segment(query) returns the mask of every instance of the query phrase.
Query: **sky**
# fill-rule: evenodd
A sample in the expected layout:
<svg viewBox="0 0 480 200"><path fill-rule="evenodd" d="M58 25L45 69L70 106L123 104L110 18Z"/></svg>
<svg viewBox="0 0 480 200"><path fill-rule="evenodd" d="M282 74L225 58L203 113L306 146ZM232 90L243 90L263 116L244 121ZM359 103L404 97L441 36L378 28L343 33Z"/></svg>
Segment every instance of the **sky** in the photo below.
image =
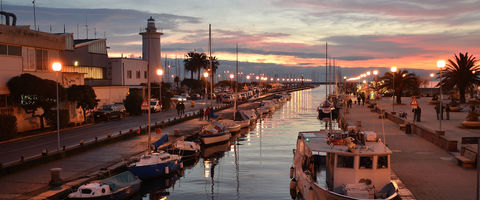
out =
<svg viewBox="0 0 480 200"><path fill-rule="evenodd" d="M157 28L164 33L162 37L162 54L171 59L176 57L181 58L189 51L195 50L201 52L208 52L208 25L212 24L212 35L213 55L220 60L220 70L233 70L235 58L235 43L239 44L239 58L241 71L270 74L277 73L304 73L308 76L324 76L322 69L325 65L325 44L328 43L328 56L335 59L337 65L342 67L344 75L354 76L368 69L379 69L384 72L391 66L413 70L421 70L425 73L435 70L437 59L448 59L458 52L468 52L480 58L480 0L260 0L134 0L36 0L36 19L41 31L51 32L63 32L64 24L66 31L74 33L76 39L86 38L86 21L88 25L88 38L107 38L109 56L141 56L141 38L138 34L146 25L146 20L151 16L155 19ZM18 16L18 24L33 26L33 15L32 0L3 0L2 9L14 13Z"/></svg>

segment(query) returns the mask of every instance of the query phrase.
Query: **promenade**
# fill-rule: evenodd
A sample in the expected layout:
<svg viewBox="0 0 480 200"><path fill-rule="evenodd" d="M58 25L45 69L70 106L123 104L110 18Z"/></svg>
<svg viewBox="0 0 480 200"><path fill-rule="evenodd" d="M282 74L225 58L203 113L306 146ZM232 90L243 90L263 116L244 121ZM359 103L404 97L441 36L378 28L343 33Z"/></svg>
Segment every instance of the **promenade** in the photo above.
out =
<svg viewBox="0 0 480 200"><path fill-rule="evenodd" d="M419 136L414 134L405 134L405 132L399 129L398 125L387 119L383 120L385 134L385 142L393 152L391 159L392 170L402 181L411 192L416 199L437 200L442 199L449 200L453 199L460 200L468 200L475 199L476 185L476 173L475 169L466 169L457 165L455 157L450 153L431 143ZM378 118L378 113L371 112L367 105L363 105L354 104L347 115L347 120L350 125L355 125L356 121L361 121L362 129L375 131L382 138L382 120ZM472 130L460 128L458 123L463 121L466 112L460 113L451 113L450 120L445 120L443 124L446 135L460 139L461 136L469 136L480 135L479 130ZM437 131L438 123L433 106L426 104L429 99L423 98L418 100L422 111L422 125ZM403 111L408 113L408 119L413 120L413 115L409 103L409 99L405 98L401 100L407 105L395 105L395 112ZM392 99L385 98L377 101L380 107L390 113Z"/></svg>

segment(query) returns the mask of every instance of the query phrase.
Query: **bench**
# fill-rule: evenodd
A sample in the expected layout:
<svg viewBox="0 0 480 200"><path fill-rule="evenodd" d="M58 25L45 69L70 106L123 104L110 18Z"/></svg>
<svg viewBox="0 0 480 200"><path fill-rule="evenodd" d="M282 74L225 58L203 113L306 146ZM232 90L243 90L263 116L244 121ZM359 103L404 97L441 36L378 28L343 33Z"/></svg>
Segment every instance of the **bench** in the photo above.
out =
<svg viewBox="0 0 480 200"><path fill-rule="evenodd" d="M457 164L465 168L474 168L475 166L476 157L476 153L468 149L464 148L462 148L462 150L461 155L455 156L456 160L457 158Z"/></svg>
<svg viewBox="0 0 480 200"><path fill-rule="evenodd" d="M406 124L399 124L400 130L405 131L406 129Z"/></svg>

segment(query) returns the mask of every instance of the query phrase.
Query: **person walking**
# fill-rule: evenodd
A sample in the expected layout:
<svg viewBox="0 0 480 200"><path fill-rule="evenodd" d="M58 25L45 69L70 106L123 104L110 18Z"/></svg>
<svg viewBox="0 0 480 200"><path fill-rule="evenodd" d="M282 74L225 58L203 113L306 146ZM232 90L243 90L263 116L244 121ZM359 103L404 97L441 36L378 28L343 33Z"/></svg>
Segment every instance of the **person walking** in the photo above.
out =
<svg viewBox="0 0 480 200"><path fill-rule="evenodd" d="M357 96L357 101L359 106L361 102L361 97L359 96Z"/></svg>
<svg viewBox="0 0 480 200"><path fill-rule="evenodd" d="M416 118L417 122L421 122L421 110L420 106L417 106L416 111L415 115L416 113Z"/></svg>
<svg viewBox="0 0 480 200"><path fill-rule="evenodd" d="M177 112L177 115L180 115L180 104L181 103L177 102L175 107Z"/></svg>
<svg viewBox="0 0 480 200"><path fill-rule="evenodd" d="M210 121L210 109L211 108L207 107L204 113L204 119L208 121Z"/></svg>
<svg viewBox="0 0 480 200"><path fill-rule="evenodd" d="M450 113L450 107L448 103L445 108L446 114L446 120L449 120L450 116L449 117Z"/></svg>
<svg viewBox="0 0 480 200"><path fill-rule="evenodd" d="M200 108L199 113L199 120L202 121L204 117L204 112L203 108Z"/></svg>

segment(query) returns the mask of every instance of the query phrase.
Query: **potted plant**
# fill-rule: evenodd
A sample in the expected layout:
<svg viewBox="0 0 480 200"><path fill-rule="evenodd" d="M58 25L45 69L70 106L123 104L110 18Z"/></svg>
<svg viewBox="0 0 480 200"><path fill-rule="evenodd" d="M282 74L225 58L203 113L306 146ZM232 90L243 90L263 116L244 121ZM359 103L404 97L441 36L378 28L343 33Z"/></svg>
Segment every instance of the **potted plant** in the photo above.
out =
<svg viewBox="0 0 480 200"><path fill-rule="evenodd" d="M475 107L480 104L480 102L476 101L470 101L469 104L471 105L471 109L468 113L466 119L466 121L464 121L461 123L464 127L471 128L480 128L480 123L479 116L480 116L478 112L476 112Z"/></svg>

